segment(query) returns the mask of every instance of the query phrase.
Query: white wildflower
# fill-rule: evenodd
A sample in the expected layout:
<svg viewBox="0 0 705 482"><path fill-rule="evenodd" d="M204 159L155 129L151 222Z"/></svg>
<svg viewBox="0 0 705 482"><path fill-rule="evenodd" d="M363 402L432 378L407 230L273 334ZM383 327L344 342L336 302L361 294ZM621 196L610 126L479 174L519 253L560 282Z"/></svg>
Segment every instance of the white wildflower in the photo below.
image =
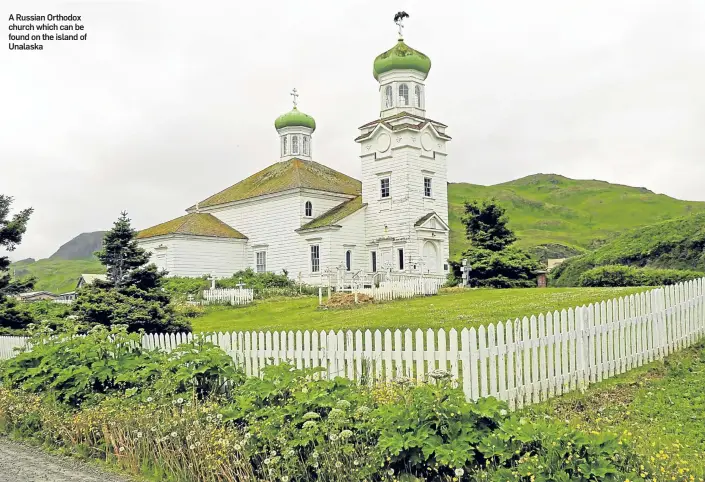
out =
<svg viewBox="0 0 705 482"><path fill-rule="evenodd" d="M340 408L345 409L350 408L351 405L349 401L345 400L339 400L336 404L338 408Z"/></svg>
<svg viewBox="0 0 705 482"><path fill-rule="evenodd" d="M138 430L137 435L138 438L142 438L143 434L140 430L139 432Z"/></svg>
<svg viewBox="0 0 705 482"><path fill-rule="evenodd" d="M234 446L234 448L236 451L240 451L242 448L242 446L238 443L237 442Z"/></svg>
<svg viewBox="0 0 705 482"><path fill-rule="evenodd" d="M176 433L178 432L173 431L175 432L171 432L171 437L176 438L178 434Z"/></svg>
<svg viewBox="0 0 705 482"><path fill-rule="evenodd" d="M506 416L508 412L506 411L508 410L502 409L499 412L499 414L502 416Z"/></svg>
<svg viewBox="0 0 705 482"><path fill-rule="evenodd" d="M313 420L320 419L320 415L318 413L312 412L307 412L303 417L304 420Z"/></svg>
<svg viewBox="0 0 705 482"><path fill-rule="evenodd" d="M285 475L281 477L281 481L284 482L289 482L289 477Z"/></svg>
<svg viewBox="0 0 705 482"><path fill-rule="evenodd" d="M332 433L329 436L330 440L333 441L337 441L338 437L336 434Z"/></svg>
<svg viewBox="0 0 705 482"><path fill-rule="evenodd" d="M125 450L125 448L121 446L120 448L119 446L119 452L124 452Z"/></svg>
<svg viewBox="0 0 705 482"><path fill-rule="evenodd" d="M349 430L346 429L346 430L341 431L340 436L340 438L344 440L350 438L353 434L353 432Z"/></svg>
<svg viewBox="0 0 705 482"><path fill-rule="evenodd" d="M223 415L219 413L219 414L216 415L216 417L219 421L220 420L223 418Z"/></svg>
<svg viewBox="0 0 705 482"><path fill-rule="evenodd" d="M461 477L465 474L464 469L460 468L455 469L455 473L454 471L456 477Z"/></svg>
<svg viewBox="0 0 705 482"><path fill-rule="evenodd" d="M316 426L316 422L311 420L307 420L309 421L304 422L302 428L304 429L308 429L312 428Z"/></svg>
<svg viewBox="0 0 705 482"><path fill-rule="evenodd" d="M353 465L358 466L359 464L359 459L358 461L357 459L353 461Z"/></svg>
<svg viewBox="0 0 705 482"><path fill-rule="evenodd" d="M342 467L343 463L342 465L342 462L338 461L335 463L335 467L338 468Z"/></svg>
<svg viewBox="0 0 705 482"><path fill-rule="evenodd" d="M315 459L317 459L319 456L318 452L314 450L312 453L312 457Z"/></svg>
<svg viewBox="0 0 705 482"><path fill-rule="evenodd" d="M270 458L266 458L265 457L264 462L265 465L269 465L271 462Z"/></svg>
<svg viewBox="0 0 705 482"><path fill-rule="evenodd" d="M146 401L149 403L153 401L153 398L151 397L147 397Z"/></svg>
<svg viewBox="0 0 705 482"><path fill-rule="evenodd" d="M334 408L330 411L329 416L329 417L334 418L344 416L344 412L340 409L336 408Z"/></svg>
<svg viewBox="0 0 705 482"><path fill-rule="evenodd" d="M394 475L394 470L395 469L391 468L386 472L391 476Z"/></svg>
<svg viewBox="0 0 705 482"><path fill-rule="evenodd" d="M189 447L190 450L194 450L195 448L195 447L192 443Z"/></svg>
<svg viewBox="0 0 705 482"><path fill-rule="evenodd" d="M184 399L180 397L181 398L179 398L175 401L177 401L177 404L182 404L184 401Z"/></svg>

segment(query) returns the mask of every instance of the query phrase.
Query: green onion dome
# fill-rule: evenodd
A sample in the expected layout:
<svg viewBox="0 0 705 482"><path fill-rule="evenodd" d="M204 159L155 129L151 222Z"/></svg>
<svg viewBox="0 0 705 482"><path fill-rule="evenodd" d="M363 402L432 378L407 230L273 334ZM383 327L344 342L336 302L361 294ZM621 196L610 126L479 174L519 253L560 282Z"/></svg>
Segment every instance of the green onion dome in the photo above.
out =
<svg viewBox="0 0 705 482"><path fill-rule="evenodd" d="M431 67L431 62L429 57L422 53L409 47L400 39L396 45L391 49L383 53L375 58L373 66L373 76L378 80L379 75L395 69L411 69L419 71L427 75Z"/></svg>
<svg viewBox="0 0 705 482"><path fill-rule="evenodd" d="M277 130L287 127L297 126L298 127L307 127L315 131L316 125L315 120L310 116L301 112L295 106L291 111L280 116L276 119L274 125Z"/></svg>

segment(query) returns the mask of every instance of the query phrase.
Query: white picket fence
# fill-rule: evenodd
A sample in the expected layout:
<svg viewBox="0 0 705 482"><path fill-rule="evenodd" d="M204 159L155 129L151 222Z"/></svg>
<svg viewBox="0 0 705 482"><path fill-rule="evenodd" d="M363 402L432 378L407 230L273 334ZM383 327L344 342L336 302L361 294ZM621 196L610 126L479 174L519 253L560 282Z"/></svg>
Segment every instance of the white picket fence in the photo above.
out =
<svg viewBox="0 0 705 482"><path fill-rule="evenodd" d="M254 298L254 289L224 288L226 289L211 289L203 291L203 304L220 303L228 303L232 305L244 305L252 303Z"/></svg>
<svg viewBox="0 0 705 482"><path fill-rule="evenodd" d="M340 331L231 332L208 335L211 341L226 350L249 376L260 376L263 366L288 361L299 367L322 367L320 376L328 378L338 376L369 383L403 377L432 382L439 376L449 375L464 391L469 399L491 396L507 401L512 410L575 390L582 390L590 384L615 376L689 346L702 339L705 332L705 278L584 306L469 329L432 330ZM143 345L148 348L160 348L168 351L192 338L191 334L153 334L144 336ZM25 340L18 337L0 337L0 359L12 356L11 347L24 344Z"/></svg>
<svg viewBox="0 0 705 482"><path fill-rule="evenodd" d="M402 280L382 281L379 287L365 288L356 289L357 292L363 294L373 297L376 301L390 301L396 299L400 299L411 298L417 296L423 296L436 295L446 281L436 278L417 278Z"/></svg>

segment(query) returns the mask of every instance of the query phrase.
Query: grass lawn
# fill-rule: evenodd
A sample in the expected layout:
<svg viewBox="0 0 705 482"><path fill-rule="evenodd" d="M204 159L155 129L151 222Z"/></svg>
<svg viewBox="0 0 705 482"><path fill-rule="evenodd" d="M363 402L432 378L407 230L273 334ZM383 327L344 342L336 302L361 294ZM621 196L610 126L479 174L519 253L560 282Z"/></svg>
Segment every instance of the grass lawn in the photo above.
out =
<svg viewBox="0 0 705 482"><path fill-rule="evenodd" d="M644 472L650 472L643 477L649 480L703 481L705 477L705 343L670 356L662 362L656 362L590 387L584 394L572 393L527 410L540 415L549 414L586 431L605 431L621 434L627 443L631 443L645 462Z"/></svg>
<svg viewBox="0 0 705 482"><path fill-rule="evenodd" d="M318 297L291 298L257 302L253 305L235 308L227 307L209 307L203 316L192 320L194 331L294 330L391 329L463 328L558 310L639 292L644 288L537 288L529 289L494 290L488 289L467 290L461 289L443 291L437 296L366 305L350 309L318 310Z"/></svg>

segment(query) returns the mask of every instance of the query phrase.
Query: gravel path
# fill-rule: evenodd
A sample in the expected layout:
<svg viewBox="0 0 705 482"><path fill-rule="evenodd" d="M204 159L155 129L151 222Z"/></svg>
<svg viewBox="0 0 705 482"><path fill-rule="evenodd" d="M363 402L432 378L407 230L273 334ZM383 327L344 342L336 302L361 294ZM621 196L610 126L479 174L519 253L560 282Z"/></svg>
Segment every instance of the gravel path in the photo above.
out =
<svg viewBox="0 0 705 482"><path fill-rule="evenodd" d="M121 482L127 482L129 479L119 477L102 471L97 468L72 458L44 453L39 449L0 437L0 482Z"/></svg>

